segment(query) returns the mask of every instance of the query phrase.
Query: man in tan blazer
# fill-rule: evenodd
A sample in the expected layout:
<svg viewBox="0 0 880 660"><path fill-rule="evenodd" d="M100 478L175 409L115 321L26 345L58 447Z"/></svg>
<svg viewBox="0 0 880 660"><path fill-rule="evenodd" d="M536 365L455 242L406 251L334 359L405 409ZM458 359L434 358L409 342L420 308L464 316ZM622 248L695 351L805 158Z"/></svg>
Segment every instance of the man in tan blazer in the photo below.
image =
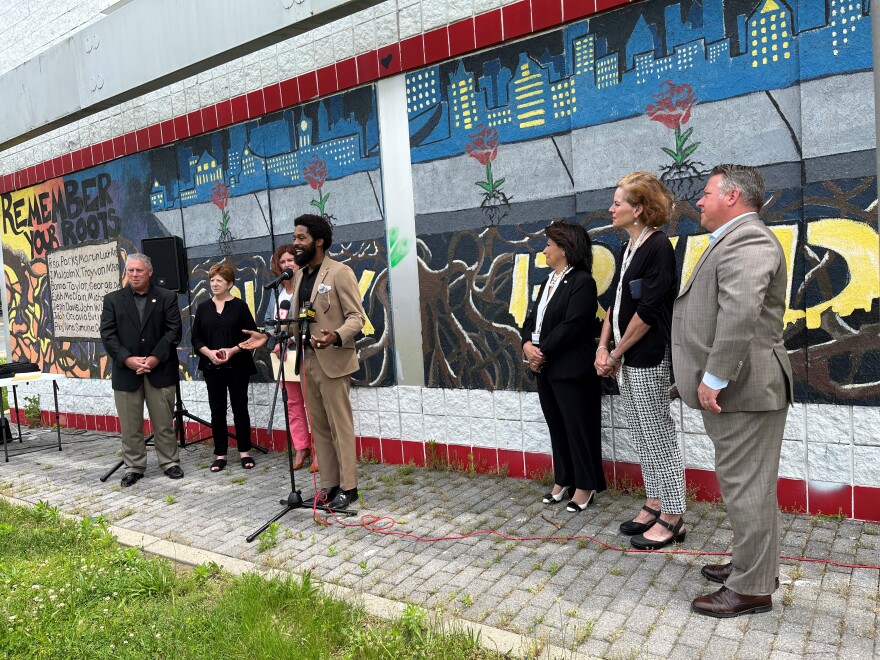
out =
<svg viewBox="0 0 880 660"><path fill-rule="evenodd" d="M344 509L358 499L356 453L353 419L349 396L351 374L359 368L354 338L362 329L366 318L356 277L351 268L325 255L332 242L332 227L322 216L302 215L295 219L294 239L295 261L300 267L294 278L293 310L301 310L308 299L315 314L315 322L310 325L311 339L305 350L304 377L309 418L319 464L322 490L316 497L325 501L331 509Z"/></svg>
<svg viewBox="0 0 880 660"><path fill-rule="evenodd" d="M693 611L718 618L772 610L771 595L778 582L778 508L776 492L782 439L788 407L793 398L791 367L783 341L783 316L786 309L787 273L783 250L775 237L757 216L764 199L764 182L757 168L723 164L714 169L698 202L702 225L710 234L710 243L675 302L672 327L672 353L675 377L680 396L689 407L701 410L705 428L715 447L716 473L735 535L730 564L704 566L701 572L707 579L723 584L719 591L694 599Z"/></svg>

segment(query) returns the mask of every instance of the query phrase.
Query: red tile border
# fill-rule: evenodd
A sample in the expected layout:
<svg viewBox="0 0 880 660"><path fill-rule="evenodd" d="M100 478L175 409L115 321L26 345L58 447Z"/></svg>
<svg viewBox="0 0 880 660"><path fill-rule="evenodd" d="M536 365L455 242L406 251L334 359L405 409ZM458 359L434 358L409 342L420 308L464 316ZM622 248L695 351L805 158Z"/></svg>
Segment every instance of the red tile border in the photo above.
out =
<svg viewBox="0 0 880 660"><path fill-rule="evenodd" d="M449 459L448 446L443 443L430 442L424 444L424 449L426 466L432 468L444 468L449 466Z"/></svg>
<svg viewBox="0 0 880 660"><path fill-rule="evenodd" d="M452 444L447 445L449 463L452 469L464 470L468 470L470 466L471 456L471 447L462 445Z"/></svg>
<svg viewBox="0 0 880 660"><path fill-rule="evenodd" d="M267 114L275 112L282 108L280 83L270 85L263 89L264 110Z"/></svg>
<svg viewBox="0 0 880 660"><path fill-rule="evenodd" d="M421 67L425 64L425 52L423 36L420 34L415 36L405 39L400 42L400 54L401 66L403 70L409 70Z"/></svg>
<svg viewBox="0 0 880 660"><path fill-rule="evenodd" d="M172 119L161 122L160 127L161 136L163 144L168 144L176 140L175 128L173 119Z"/></svg>
<svg viewBox="0 0 880 660"><path fill-rule="evenodd" d="M210 132L217 129L219 124L218 123L217 111L216 106L210 106L201 110L202 128L204 132Z"/></svg>
<svg viewBox="0 0 880 660"><path fill-rule="evenodd" d="M853 498L854 504L853 517L857 519L875 522L880 522L880 488L876 487L860 486L853 486Z"/></svg>
<svg viewBox="0 0 880 660"><path fill-rule="evenodd" d="M424 48L424 56L425 64L429 64L450 58L450 44L448 28L444 26L424 34L423 38Z"/></svg>
<svg viewBox="0 0 880 660"><path fill-rule="evenodd" d="M525 457L523 452L503 449L498 449L497 453L499 474L514 478L523 478L526 476L525 463Z"/></svg>
<svg viewBox="0 0 880 660"><path fill-rule="evenodd" d="M147 127L148 137L151 148L157 147L162 145L162 137L161 128L160 124L155 124ZM106 152L104 155L105 159L107 158Z"/></svg>
<svg viewBox="0 0 880 660"><path fill-rule="evenodd" d="M335 64L320 68L315 72L317 79L317 88L318 96L325 96L333 94L339 89Z"/></svg>
<svg viewBox="0 0 880 660"><path fill-rule="evenodd" d="M336 63L336 76L337 82L336 84L337 90L343 90L355 87L358 83L358 70L356 58L352 57Z"/></svg>
<svg viewBox="0 0 880 660"><path fill-rule="evenodd" d="M382 460L382 449L381 442L378 438L361 436L362 454L362 458L365 460L373 460L381 462Z"/></svg>
<svg viewBox="0 0 880 660"><path fill-rule="evenodd" d="M280 83L281 102L283 107L287 108L298 104L300 100L299 88L297 78L291 78Z"/></svg>
<svg viewBox="0 0 880 660"><path fill-rule="evenodd" d="M450 56L453 57L472 51L476 48L475 31L474 18L468 18L452 24L448 27L448 33Z"/></svg>
<svg viewBox="0 0 880 660"><path fill-rule="evenodd" d="M627 491L639 488L643 486L643 479L640 464L627 462L618 462L613 464L614 468L612 482L616 488Z"/></svg>
<svg viewBox="0 0 880 660"><path fill-rule="evenodd" d="M408 464L413 463L420 467L424 467L426 464L426 447L425 443L410 441L402 441L403 463Z"/></svg>
<svg viewBox="0 0 880 660"><path fill-rule="evenodd" d="M484 474L497 474L499 465L497 448L472 447L471 452L473 459L474 467L477 473Z"/></svg>
<svg viewBox="0 0 880 660"><path fill-rule="evenodd" d="M382 458L382 462L386 464L399 465L404 463L404 455L402 441L398 439L381 438Z"/></svg>
<svg viewBox="0 0 880 660"><path fill-rule="evenodd" d="M137 151L142 151L151 147L149 137L149 133L147 128L143 128L135 131L135 135L137 146Z"/></svg>
<svg viewBox="0 0 880 660"><path fill-rule="evenodd" d="M687 487L695 490L696 498L702 501L714 502L722 499L720 488L714 471L691 468L685 469L685 479Z"/></svg>
<svg viewBox="0 0 880 660"><path fill-rule="evenodd" d="M176 138L178 140L182 140L188 138L190 134L188 122L188 115L184 115L173 119Z"/></svg>
<svg viewBox="0 0 880 660"><path fill-rule="evenodd" d="M389 76L401 72L400 49L400 43L394 43L378 49L377 53L379 66L379 76Z"/></svg>
<svg viewBox="0 0 880 660"><path fill-rule="evenodd" d="M247 103L247 118L255 118L265 114L265 101L262 89L258 89L247 94L246 93Z"/></svg>
<svg viewBox="0 0 880 660"><path fill-rule="evenodd" d="M246 95L241 95L230 99L233 123L238 123L248 119L248 101Z"/></svg>
<svg viewBox="0 0 880 660"><path fill-rule="evenodd" d="M219 129L230 125L234 123L232 117L232 108L230 100L219 102L216 107L217 117L217 125Z"/></svg>
<svg viewBox="0 0 880 660"><path fill-rule="evenodd" d="M563 13L562 0L538 0L531 3L531 21L532 29L536 32L560 25L563 21Z"/></svg>
<svg viewBox="0 0 880 660"><path fill-rule="evenodd" d="M808 512L814 514L838 515L842 512L845 517L852 517L852 486L844 484L814 481L807 482Z"/></svg>
<svg viewBox="0 0 880 660"><path fill-rule="evenodd" d="M780 509L791 512L802 513L807 512L807 490L806 483L802 480L783 478L777 479L777 499Z"/></svg>
<svg viewBox="0 0 880 660"><path fill-rule="evenodd" d="M480 49L503 42L502 15L500 9L496 9L474 17L476 47Z"/></svg>
<svg viewBox="0 0 880 660"><path fill-rule="evenodd" d="M315 98L318 96L318 85L315 71L311 71L298 77L297 80L300 98L301 103Z"/></svg>
<svg viewBox="0 0 880 660"><path fill-rule="evenodd" d="M193 136L201 134L203 131L203 122L200 109L192 112L188 113L187 117L189 130L189 136Z"/></svg>
<svg viewBox="0 0 880 660"><path fill-rule="evenodd" d="M552 476L552 457L547 454L524 452L526 477L530 479L540 478L549 472Z"/></svg>
<svg viewBox="0 0 880 660"><path fill-rule="evenodd" d="M503 38L505 41L524 36L532 32L531 14L531 4L530 0L521 0L518 2L501 7L502 14ZM546 0L540 0L538 4L543 5Z"/></svg>
<svg viewBox="0 0 880 660"><path fill-rule="evenodd" d="M357 56L356 59L358 82L362 84L374 81L379 78L379 59L378 52L374 50Z"/></svg>

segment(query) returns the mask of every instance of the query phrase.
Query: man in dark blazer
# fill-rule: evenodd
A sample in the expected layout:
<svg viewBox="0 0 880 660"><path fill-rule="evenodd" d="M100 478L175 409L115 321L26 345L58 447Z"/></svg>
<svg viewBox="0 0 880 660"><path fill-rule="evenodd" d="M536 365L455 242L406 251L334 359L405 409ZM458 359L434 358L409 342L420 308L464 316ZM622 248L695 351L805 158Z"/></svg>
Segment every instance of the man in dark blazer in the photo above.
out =
<svg viewBox="0 0 880 660"><path fill-rule="evenodd" d="M788 407L793 398L791 366L783 341L783 317L787 304L787 265L780 243L757 215L764 201L764 182L757 168L724 164L714 169L697 204L701 212L701 224L709 233L710 243L675 301L672 328L672 353L676 385L685 404L701 411L705 429L715 448L716 473L734 534L731 563L705 565L701 572L708 580L724 584L717 592L696 598L691 605L696 613L717 617L730 617L772 610L771 595L778 585L779 544L777 486L781 447Z"/></svg>
<svg viewBox="0 0 880 660"><path fill-rule="evenodd" d="M122 433L123 458L127 471L120 482L123 487L131 486L143 476L147 466L146 448L143 430L145 401L152 422L155 447L159 466L169 478L178 479L184 476L180 465L178 448L172 425L172 418L177 384L179 379L177 347L181 339L181 320L176 293L151 285L150 278L153 272L150 257L136 253L128 256L126 262L127 286L104 297L100 328L102 342L112 362L112 386Z"/></svg>

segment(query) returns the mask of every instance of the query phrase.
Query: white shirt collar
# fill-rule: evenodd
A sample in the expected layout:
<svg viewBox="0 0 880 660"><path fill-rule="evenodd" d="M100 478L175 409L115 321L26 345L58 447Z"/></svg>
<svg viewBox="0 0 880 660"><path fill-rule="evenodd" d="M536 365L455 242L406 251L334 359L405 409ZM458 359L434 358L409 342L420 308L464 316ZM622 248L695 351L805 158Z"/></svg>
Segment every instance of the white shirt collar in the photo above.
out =
<svg viewBox="0 0 880 660"><path fill-rule="evenodd" d="M747 215L754 213L753 211L750 211L737 216L726 223L714 231L710 233L710 243L712 243L719 238L721 234L735 223L740 220Z"/></svg>

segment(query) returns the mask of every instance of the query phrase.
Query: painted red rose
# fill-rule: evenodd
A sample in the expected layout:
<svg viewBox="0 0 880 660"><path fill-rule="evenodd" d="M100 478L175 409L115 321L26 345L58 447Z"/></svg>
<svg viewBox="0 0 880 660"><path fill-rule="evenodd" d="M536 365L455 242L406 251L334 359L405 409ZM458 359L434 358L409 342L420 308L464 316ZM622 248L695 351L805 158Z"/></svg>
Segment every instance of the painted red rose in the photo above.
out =
<svg viewBox="0 0 880 660"><path fill-rule="evenodd" d="M496 129L484 126L481 124L478 125L479 132L470 136L471 142L466 145L466 154L476 159L481 165L485 165L496 158L499 139L498 133Z"/></svg>
<svg viewBox="0 0 880 660"><path fill-rule="evenodd" d="M321 158L313 157L303 169L303 175L312 189L319 190L323 185L327 176L327 165Z"/></svg>
<svg viewBox="0 0 880 660"><path fill-rule="evenodd" d="M210 201L216 205L221 211L227 208L229 196L229 187L221 181L218 181L213 187Z"/></svg>
<svg viewBox="0 0 880 660"><path fill-rule="evenodd" d="M673 129L680 127L689 121L692 109L696 102L693 90L689 84L675 85L670 79L661 84L661 91L653 95L657 104L649 104L646 109L650 119L661 123L668 128Z"/></svg>

